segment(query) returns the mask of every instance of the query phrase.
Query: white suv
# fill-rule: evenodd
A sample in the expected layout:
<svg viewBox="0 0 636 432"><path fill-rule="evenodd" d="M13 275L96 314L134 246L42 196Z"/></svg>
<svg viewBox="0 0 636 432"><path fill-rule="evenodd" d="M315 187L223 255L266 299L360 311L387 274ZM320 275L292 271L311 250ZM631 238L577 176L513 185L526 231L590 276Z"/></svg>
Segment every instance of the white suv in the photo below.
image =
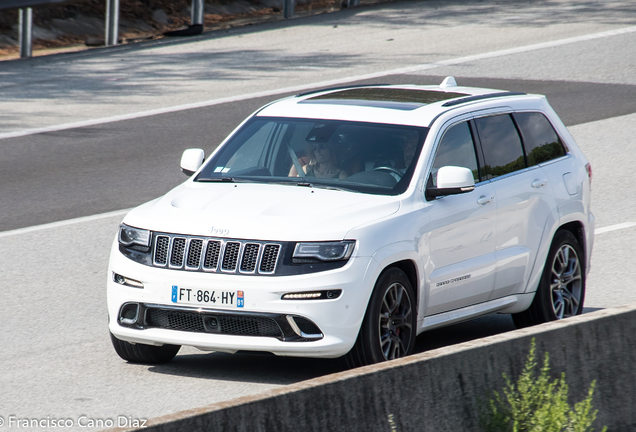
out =
<svg viewBox="0 0 636 432"><path fill-rule="evenodd" d="M157 364L174 358L181 344L220 352L263 351L283 356L344 357L352 367L410 355L418 333L495 312L512 314L515 324L521 327L577 315L582 311L593 240L594 217L590 211L591 167L544 96L458 86L451 76L439 86L355 86L300 94L267 105L246 120L204 161L203 149L185 150L180 167L191 178L164 196L132 210L124 219L112 248L108 277L109 327L114 348L124 360Z"/></svg>

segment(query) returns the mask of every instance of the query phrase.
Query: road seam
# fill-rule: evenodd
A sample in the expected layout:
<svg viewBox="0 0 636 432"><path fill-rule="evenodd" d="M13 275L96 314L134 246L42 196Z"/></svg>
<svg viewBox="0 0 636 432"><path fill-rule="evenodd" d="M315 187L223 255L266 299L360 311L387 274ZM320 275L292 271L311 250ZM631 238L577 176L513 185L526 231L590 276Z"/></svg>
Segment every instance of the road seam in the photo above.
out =
<svg viewBox="0 0 636 432"><path fill-rule="evenodd" d="M117 216L121 217L128 213L132 209L126 209L95 215L82 217L33 226L0 232L0 238L23 234L31 233L44 230L58 228L81 223L90 222L98 220ZM596 235L628 228L636 226L636 222L626 222L595 229L595 235Z"/></svg>
<svg viewBox="0 0 636 432"><path fill-rule="evenodd" d="M575 43L636 32L636 25L613 30L570 38L485 53L407 67L368 74L347 77L301 85L287 87L193 103L180 105L121 115L51 126L4 133L0 133L0 140L38 134L98 125L193 109L207 107L221 104L277 95L282 94L299 92L317 88L340 85L355 81L367 80L392 75L415 73L440 67L454 65L515 54L550 48Z"/></svg>

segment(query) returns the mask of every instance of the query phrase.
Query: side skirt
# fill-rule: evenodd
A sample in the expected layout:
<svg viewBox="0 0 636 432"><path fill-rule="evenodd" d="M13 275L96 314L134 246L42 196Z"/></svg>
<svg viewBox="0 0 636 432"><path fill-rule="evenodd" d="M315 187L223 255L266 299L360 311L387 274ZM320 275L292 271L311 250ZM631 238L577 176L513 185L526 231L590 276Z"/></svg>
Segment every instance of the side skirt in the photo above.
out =
<svg viewBox="0 0 636 432"><path fill-rule="evenodd" d="M496 312L501 313L516 313L521 312L527 309L533 301L535 293L534 292L527 294L521 294L513 295L497 299L455 310L425 317L420 323L418 330L418 334L424 331L446 326L470 320L485 315Z"/></svg>

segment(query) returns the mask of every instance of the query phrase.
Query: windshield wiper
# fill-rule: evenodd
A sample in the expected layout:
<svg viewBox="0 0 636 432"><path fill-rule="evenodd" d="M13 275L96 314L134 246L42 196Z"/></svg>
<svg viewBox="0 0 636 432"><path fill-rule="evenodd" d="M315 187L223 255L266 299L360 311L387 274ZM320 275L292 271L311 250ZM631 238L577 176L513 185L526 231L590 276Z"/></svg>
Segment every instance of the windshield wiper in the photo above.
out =
<svg viewBox="0 0 636 432"><path fill-rule="evenodd" d="M228 182L232 183L236 181L236 179L232 177L222 176L224 177L215 177L201 178L197 179L197 181L202 182Z"/></svg>
<svg viewBox="0 0 636 432"><path fill-rule="evenodd" d="M306 187L323 189L330 190L342 191L353 192L357 192L356 190L339 186L331 185L316 183L302 182L298 182L297 185L299 186Z"/></svg>

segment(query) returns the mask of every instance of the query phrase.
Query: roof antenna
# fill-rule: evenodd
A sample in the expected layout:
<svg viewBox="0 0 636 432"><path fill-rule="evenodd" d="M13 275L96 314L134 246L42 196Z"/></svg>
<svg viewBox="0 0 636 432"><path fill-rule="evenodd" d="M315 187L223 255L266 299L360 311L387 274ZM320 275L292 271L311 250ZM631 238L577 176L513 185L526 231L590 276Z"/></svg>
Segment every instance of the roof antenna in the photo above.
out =
<svg viewBox="0 0 636 432"><path fill-rule="evenodd" d="M439 87L443 89L444 88L452 87L456 87L457 85L457 83L454 77L452 76L447 76L440 85Z"/></svg>

